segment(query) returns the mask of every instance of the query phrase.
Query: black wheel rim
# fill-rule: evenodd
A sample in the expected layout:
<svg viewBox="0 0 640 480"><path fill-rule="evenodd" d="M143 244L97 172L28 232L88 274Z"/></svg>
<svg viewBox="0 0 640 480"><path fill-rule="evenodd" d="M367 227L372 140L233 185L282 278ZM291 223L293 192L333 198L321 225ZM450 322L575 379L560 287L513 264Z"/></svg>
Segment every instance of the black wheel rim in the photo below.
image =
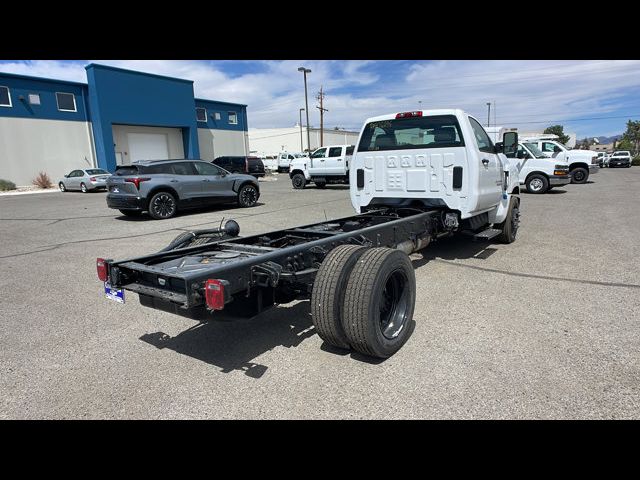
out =
<svg viewBox="0 0 640 480"><path fill-rule="evenodd" d="M404 328L407 320L407 316L409 308L409 288L407 288L408 279L402 270L396 270L391 273L387 279L380 299L379 308L379 320L378 325L383 336L390 340L397 338L400 333Z"/></svg>
<svg viewBox="0 0 640 480"><path fill-rule="evenodd" d="M294 184L294 186L298 188L302 186L304 181L302 177L300 176L295 176L293 180Z"/></svg>
<svg viewBox="0 0 640 480"><path fill-rule="evenodd" d="M575 181L579 182L584 180L585 176L585 173L581 170L576 170L573 177Z"/></svg>
<svg viewBox="0 0 640 480"><path fill-rule="evenodd" d="M248 206L255 204L257 200L257 192L255 188L251 187L245 187L241 192L241 202L245 205L250 205Z"/></svg>
<svg viewBox="0 0 640 480"><path fill-rule="evenodd" d="M162 194L157 196L154 200L152 205L153 211L157 216L165 218L173 215L175 211L175 203L173 199L170 195L166 194Z"/></svg>
<svg viewBox="0 0 640 480"><path fill-rule="evenodd" d="M519 225L519 209L518 207L514 207L512 211L511 223L512 237L513 238L515 238Z"/></svg>

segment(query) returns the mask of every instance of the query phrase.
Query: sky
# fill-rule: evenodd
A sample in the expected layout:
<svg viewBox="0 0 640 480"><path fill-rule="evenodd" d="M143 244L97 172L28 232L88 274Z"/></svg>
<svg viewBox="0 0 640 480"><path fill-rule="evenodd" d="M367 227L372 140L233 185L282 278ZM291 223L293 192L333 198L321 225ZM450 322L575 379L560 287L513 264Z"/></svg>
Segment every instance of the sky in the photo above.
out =
<svg viewBox="0 0 640 480"><path fill-rule="evenodd" d="M298 122L300 108L305 107L303 74L297 71L301 65L313 71L307 75L311 126L320 126L318 103L315 97L321 86L324 92L325 128L337 127L358 131L367 117L412 109L461 108L487 124L487 103L491 102L491 124L515 127L524 132L540 131L552 124L563 124L565 132L575 132L578 138L621 134L625 131L627 119L640 120L640 61L608 60L579 61L541 60L405 61L355 61L286 60L282 61L122 60L59 61L55 60L15 61L0 61L0 71L67 80L86 82L85 65L91 62L193 80L196 97L246 104L250 128L269 128L293 126Z"/></svg>

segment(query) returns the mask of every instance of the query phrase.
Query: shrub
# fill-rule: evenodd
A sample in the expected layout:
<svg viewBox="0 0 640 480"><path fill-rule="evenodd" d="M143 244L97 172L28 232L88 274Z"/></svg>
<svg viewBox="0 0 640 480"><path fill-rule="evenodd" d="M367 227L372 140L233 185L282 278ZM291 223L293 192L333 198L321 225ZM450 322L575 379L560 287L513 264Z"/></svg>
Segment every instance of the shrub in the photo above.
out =
<svg viewBox="0 0 640 480"><path fill-rule="evenodd" d="M47 173L45 172L41 172L32 180L32 184L39 187L46 189L46 188L50 188L52 187L51 180Z"/></svg>
<svg viewBox="0 0 640 480"><path fill-rule="evenodd" d="M16 185L12 182L7 180L1 179L0 180L0 191L7 191L16 189Z"/></svg>
<svg viewBox="0 0 640 480"><path fill-rule="evenodd" d="M632 165L636 166L640 166L640 154L632 159Z"/></svg>

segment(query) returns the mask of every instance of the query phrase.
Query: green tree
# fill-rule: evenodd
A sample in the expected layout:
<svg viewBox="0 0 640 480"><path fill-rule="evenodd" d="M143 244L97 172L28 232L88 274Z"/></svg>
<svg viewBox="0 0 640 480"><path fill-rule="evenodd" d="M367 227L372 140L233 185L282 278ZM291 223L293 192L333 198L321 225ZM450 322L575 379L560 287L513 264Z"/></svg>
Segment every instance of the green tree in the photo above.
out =
<svg viewBox="0 0 640 480"><path fill-rule="evenodd" d="M564 134L563 127L562 125L553 125L546 128L543 133L546 134L553 134L559 136L558 141L563 144L565 144L569 141L570 137L569 136Z"/></svg>
<svg viewBox="0 0 640 480"><path fill-rule="evenodd" d="M624 134L617 148L620 150L630 150L634 156L640 153L640 121L635 121L629 120L627 123L627 129ZM625 145L623 149L623 144Z"/></svg>

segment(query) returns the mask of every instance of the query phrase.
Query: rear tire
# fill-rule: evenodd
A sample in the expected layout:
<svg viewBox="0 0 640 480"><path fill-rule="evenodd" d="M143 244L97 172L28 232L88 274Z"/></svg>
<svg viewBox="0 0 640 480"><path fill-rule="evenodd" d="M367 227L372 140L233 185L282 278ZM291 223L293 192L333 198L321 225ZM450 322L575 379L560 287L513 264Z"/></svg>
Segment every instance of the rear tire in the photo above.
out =
<svg viewBox="0 0 640 480"><path fill-rule="evenodd" d="M401 251L388 248L371 248L361 255L348 278L342 312L343 329L352 348L363 354L380 358L387 358L397 352L412 334L416 292L415 273L408 255Z"/></svg>
<svg viewBox="0 0 640 480"><path fill-rule="evenodd" d="M517 232L519 225L519 208L520 200L518 197L512 196L510 201L509 208L505 221L495 226L495 227L503 231L497 238L502 243L508 244L513 243L516 239Z"/></svg>
<svg viewBox="0 0 640 480"><path fill-rule="evenodd" d="M306 184L306 179L304 175L300 173L298 173L292 176L292 185L294 189L304 189L304 188Z"/></svg>
<svg viewBox="0 0 640 480"><path fill-rule="evenodd" d="M350 349L349 343L342 326L342 311L344 300L346 283L352 270L358 259L365 252L366 247L354 245L342 245L331 250L322 263L315 279L311 297L311 310L313 323L318 334L322 340L333 346L345 349Z"/></svg>
<svg viewBox="0 0 640 480"><path fill-rule="evenodd" d="M571 171L571 176L572 178L571 183L578 184L585 184L588 179L589 175L589 171L586 169L582 167L578 167Z"/></svg>
<svg viewBox="0 0 640 480"><path fill-rule="evenodd" d="M59 189L61 192L65 192L67 191L65 186L63 182L60 182L59 185Z"/></svg>
<svg viewBox="0 0 640 480"><path fill-rule="evenodd" d="M528 192L534 194L541 194L546 192L549 188L549 182L547 178L543 175L539 174L532 174L527 178L526 183L526 187Z"/></svg>
<svg viewBox="0 0 640 480"><path fill-rule="evenodd" d="M168 192L161 191L153 195L149 202L148 211L150 216L155 219L161 220L170 218L174 216L177 210L177 202L174 196Z"/></svg>
<svg viewBox="0 0 640 480"><path fill-rule="evenodd" d="M86 183L81 183L80 188L82 193L88 193L88 190L85 184Z"/></svg>
<svg viewBox="0 0 640 480"><path fill-rule="evenodd" d="M238 203L240 207L245 208L253 207L257 203L259 196L257 188L251 184L246 184L239 189L238 196Z"/></svg>

